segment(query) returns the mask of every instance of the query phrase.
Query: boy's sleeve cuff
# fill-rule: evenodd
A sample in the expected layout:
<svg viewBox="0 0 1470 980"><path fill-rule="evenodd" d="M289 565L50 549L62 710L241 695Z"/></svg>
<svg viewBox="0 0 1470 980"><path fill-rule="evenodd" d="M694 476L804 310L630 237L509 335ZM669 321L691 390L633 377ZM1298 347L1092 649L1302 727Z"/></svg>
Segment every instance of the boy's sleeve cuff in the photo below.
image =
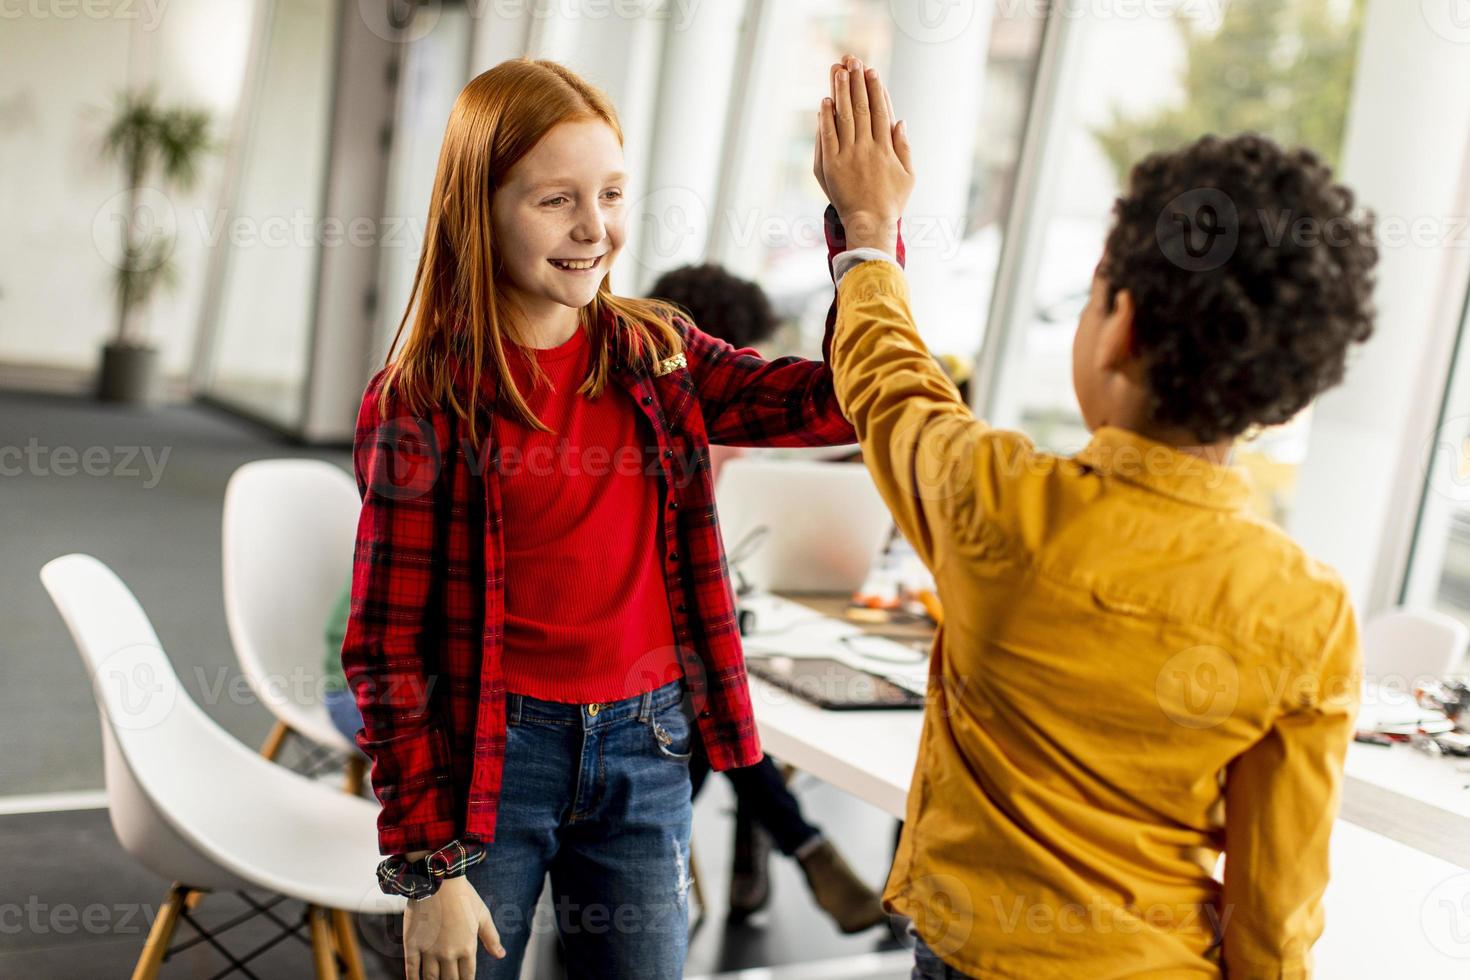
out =
<svg viewBox="0 0 1470 980"><path fill-rule="evenodd" d="M901 268L891 255L881 249L870 247L862 247L844 251L835 256L833 260L833 272L835 284L839 286L846 273L856 266L867 261L884 261L893 265L897 268Z"/></svg>

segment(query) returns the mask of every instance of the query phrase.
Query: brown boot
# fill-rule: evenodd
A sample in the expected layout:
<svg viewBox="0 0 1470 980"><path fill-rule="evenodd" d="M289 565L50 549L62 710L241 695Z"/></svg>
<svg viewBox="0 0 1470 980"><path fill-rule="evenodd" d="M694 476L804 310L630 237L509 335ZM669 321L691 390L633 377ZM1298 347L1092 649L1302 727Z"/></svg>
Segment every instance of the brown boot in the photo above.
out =
<svg viewBox="0 0 1470 980"><path fill-rule="evenodd" d="M834 921L843 933L849 934L860 932L886 921L887 915L876 893L855 874L829 841L824 839L798 860L817 903Z"/></svg>

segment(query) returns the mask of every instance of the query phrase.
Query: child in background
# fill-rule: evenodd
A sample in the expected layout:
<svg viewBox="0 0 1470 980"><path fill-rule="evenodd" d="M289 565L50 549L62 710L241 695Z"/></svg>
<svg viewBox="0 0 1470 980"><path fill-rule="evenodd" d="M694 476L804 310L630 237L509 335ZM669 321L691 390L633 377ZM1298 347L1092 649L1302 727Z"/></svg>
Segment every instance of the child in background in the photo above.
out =
<svg viewBox="0 0 1470 980"><path fill-rule="evenodd" d="M1227 462L1236 439L1256 427L1284 423L1342 378L1348 347L1369 337L1375 244L1348 191L1310 150L1284 150L1261 136L1213 137L1141 160L1130 173L1073 342L1073 385L1092 441L1073 457L1040 453L1023 434L997 430L976 419L925 349L908 304L905 277L891 260L895 224L914 182L908 142L876 74L851 58L833 68L833 95L819 110L819 175L847 230L848 252L834 258L840 310L830 357L840 404L857 430L866 462L903 532L935 574L946 617L932 652L930 697L898 855L884 897L889 909L913 918L917 978L1306 977L1322 926L1329 843L1360 691L1362 668L1353 608L1342 580L1280 531L1249 514L1249 481ZM1223 852L1223 883L1212 875Z"/></svg>
<svg viewBox="0 0 1470 980"><path fill-rule="evenodd" d="M739 921L767 906L770 896L769 853L773 842L784 855L796 859L817 902L844 933L862 932L888 919L875 892L855 874L821 830L808 822L776 763L767 755L751 766L726 770L737 800L729 904L730 919ZM686 311L704 331L738 348L748 348L768 339L778 325L768 298L757 283L734 276L717 264L689 265L662 274L649 293ZM696 746L690 765L693 793L697 795L711 769L701 746ZM710 446L712 471L716 481L723 460L742 454L740 448Z"/></svg>

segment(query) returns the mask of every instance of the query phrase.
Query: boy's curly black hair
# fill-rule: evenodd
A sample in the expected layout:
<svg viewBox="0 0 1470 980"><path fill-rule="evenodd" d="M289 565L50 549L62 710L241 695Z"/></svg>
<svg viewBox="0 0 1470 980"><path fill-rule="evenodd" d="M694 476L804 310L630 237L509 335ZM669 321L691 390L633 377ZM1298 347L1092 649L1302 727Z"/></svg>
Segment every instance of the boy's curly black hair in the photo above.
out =
<svg viewBox="0 0 1470 980"><path fill-rule="evenodd" d="M1373 330L1372 271L1378 256L1371 214L1355 215L1353 192L1333 180L1332 170L1307 148L1285 150L1263 135L1247 134L1229 138L1207 136L1177 151L1152 154L1133 166L1124 195L1115 202L1115 219L1097 272L1107 284L1110 309L1120 289L1129 289L1134 301L1134 352L1144 362L1154 423L1184 428L1205 443L1289 420L1319 393L1342 381L1348 345L1366 340Z"/></svg>
<svg viewBox="0 0 1470 980"><path fill-rule="evenodd" d="M717 264L686 265L664 273L649 291L650 297L666 300L685 310L701 330L740 348L748 347L767 339L775 330L777 321L768 297L756 283L733 275Z"/></svg>

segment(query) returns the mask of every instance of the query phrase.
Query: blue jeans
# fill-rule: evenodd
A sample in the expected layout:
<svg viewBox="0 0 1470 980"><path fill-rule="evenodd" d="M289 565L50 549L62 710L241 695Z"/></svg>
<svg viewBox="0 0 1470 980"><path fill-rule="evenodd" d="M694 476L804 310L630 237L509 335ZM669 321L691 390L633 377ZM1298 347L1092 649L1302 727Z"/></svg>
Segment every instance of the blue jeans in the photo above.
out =
<svg viewBox="0 0 1470 980"><path fill-rule="evenodd" d="M688 938L688 852L692 810L688 766L695 734L681 679L648 693L603 705L564 704L507 694L507 743L495 836L486 858L468 871L468 879L487 904L508 955L500 961L478 947L476 980L515 980L531 935L558 929L570 977L640 980L676 980L682 976ZM553 902L540 918L534 915L545 877L550 872Z"/></svg>
<svg viewBox="0 0 1470 980"><path fill-rule="evenodd" d="M323 696L324 705L335 728L355 745L355 734L362 726L362 717L351 689L325 690Z"/></svg>
<svg viewBox="0 0 1470 980"><path fill-rule="evenodd" d="M970 976L944 963L916 932L911 923L907 933L914 941L915 964L912 970L910 980L974 980Z"/></svg>

